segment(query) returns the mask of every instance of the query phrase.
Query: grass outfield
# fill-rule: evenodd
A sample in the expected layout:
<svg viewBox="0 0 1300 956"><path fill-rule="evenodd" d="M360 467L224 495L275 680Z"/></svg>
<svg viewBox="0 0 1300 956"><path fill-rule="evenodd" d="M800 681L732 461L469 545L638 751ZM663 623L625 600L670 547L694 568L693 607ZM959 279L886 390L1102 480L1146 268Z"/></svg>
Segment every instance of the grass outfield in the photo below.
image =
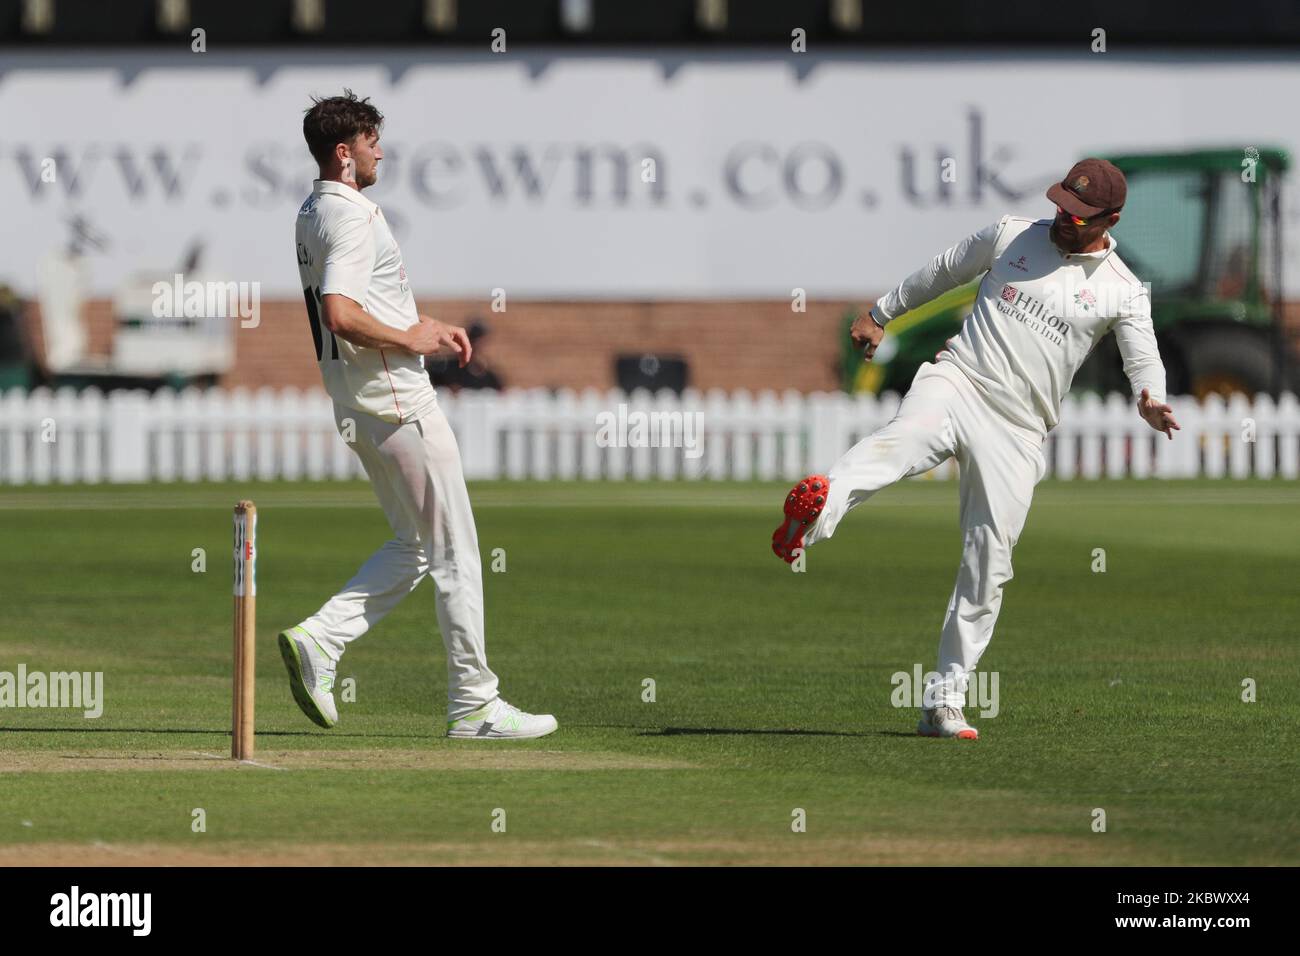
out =
<svg viewBox="0 0 1300 956"><path fill-rule="evenodd" d="M671 484L484 484L471 487L484 555L505 548L507 572L485 574L489 657L509 701L558 715L560 733L539 741L483 743L445 740L445 662L428 583L354 647L339 666L358 691L333 732L310 725L293 704L275 645L276 631L311 614L388 535L381 513L363 483L0 489L0 562L6 587L0 630L0 671L103 671L106 706L97 721L59 709L0 709L0 863L487 863L1300 864L1300 590L1297 585L1300 484L1279 482L1046 482L1038 487L995 639L981 665L1000 674L1000 714L980 720L977 744L914 737L915 712L891 706L891 674L930 666L959 555L955 483L911 481L882 493L809 553L807 573L794 575L768 551L785 485ZM245 494L259 503L258 766L230 763L231 506ZM1107 573L1091 573L1093 548L1106 549ZM1257 681L1258 703L1241 702L1243 679ZM193 548L206 548L207 573L191 571ZM1092 832L1093 808L1107 811L1107 832ZM806 810L807 832L791 832L793 809ZM191 832L193 809L206 811L206 833ZM642 702L643 679L656 681L657 702ZM506 810L506 833L492 832L494 809Z"/></svg>

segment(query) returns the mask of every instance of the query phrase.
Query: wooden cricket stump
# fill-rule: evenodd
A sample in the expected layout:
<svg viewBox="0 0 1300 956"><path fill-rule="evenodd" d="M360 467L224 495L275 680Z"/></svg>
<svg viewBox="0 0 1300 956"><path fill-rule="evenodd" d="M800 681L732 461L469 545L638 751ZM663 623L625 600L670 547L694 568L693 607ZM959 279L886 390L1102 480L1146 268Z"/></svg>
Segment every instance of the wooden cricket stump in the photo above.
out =
<svg viewBox="0 0 1300 956"><path fill-rule="evenodd" d="M251 500L242 500L234 507L234 608L233 612L234 668L232 714L232 759L251 760L254 754L255 629L256 623L256 507Z"/></svg>

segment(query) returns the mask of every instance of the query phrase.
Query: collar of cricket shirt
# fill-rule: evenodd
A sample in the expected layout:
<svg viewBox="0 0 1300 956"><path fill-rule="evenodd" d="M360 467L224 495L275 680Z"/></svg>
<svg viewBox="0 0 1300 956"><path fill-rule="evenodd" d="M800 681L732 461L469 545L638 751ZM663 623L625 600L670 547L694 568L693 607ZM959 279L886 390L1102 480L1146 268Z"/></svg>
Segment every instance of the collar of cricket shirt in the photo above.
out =
<svg viewBox="0 0 1300 956"><path fill-rule="evenodd" d="M337 181L316 179L313 183L313 189L316 194L334 194L356 203L366 210L372 217L380 213L379 207L363 195L361 191Z"/></svg>

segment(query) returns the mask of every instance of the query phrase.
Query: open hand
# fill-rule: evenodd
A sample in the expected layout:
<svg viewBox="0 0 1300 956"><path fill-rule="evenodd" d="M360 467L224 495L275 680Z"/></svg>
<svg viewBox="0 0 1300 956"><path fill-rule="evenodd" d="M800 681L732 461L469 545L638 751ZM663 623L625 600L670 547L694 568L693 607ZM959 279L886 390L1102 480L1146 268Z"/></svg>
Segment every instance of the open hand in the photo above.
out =
<svg viewBox="0 0 1300 956"><path fill-rule="evenodd" d="M1171 405L1154 402L1150 397L1149 389L1143 388L1138 403L1138 410L1141 417L1155 430L1164 432L1172 441L1172 430L1182 430L1173 417Z"/></svg>

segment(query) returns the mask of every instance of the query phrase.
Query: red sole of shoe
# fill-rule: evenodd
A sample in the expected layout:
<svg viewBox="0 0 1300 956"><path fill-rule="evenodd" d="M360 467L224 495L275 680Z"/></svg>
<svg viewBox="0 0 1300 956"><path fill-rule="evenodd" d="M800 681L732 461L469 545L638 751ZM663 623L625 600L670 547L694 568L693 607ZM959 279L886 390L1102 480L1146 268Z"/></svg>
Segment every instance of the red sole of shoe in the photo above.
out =
<svg viewBox="0 0 1300 956"><path fill-rule="evenodd" d="M829 481L824 475L810 475L795 485L787 495L783 508L785 519L772 536L772 551L788 563L795 561L794 551L803 547L803 529L819 516L824 505L829 488ZM791 537L792 526L798 527Z"/></svg>
<svg viewBox="0 0 1300 956"><path fill-rule="evenodd" d="M772 548L774 553L788 563L792 563L795 559L794 551L802 548L803 536L801 523L794 518L787 518L772 535ZM790 531L792 525L799 525L799 529L791 538Z"/></svg>
<svg viewBox="0 0 1300 956"><path fill-rule="evenodd" d="M954 739L978 740L978 732L971 730L969 731L961 731L956 734ZM942 735L938 733L929 733L917 730L918 735L928 738L940 738Z"/></svg>

